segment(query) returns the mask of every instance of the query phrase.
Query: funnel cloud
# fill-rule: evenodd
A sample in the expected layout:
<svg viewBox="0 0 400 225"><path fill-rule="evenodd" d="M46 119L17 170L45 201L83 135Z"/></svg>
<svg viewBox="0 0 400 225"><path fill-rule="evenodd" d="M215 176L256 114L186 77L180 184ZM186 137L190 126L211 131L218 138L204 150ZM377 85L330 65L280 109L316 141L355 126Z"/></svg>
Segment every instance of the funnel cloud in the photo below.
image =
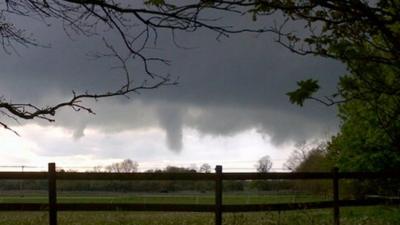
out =
<svg viewBox="0 0 400 225"><path fill-rule="evenodd" d="M167 147L176 152L181 152L185 147L182 139L184 128L194 129L203 135L229 136L251 129L257 129L260 134L269 136L275 145L280 145L286 142L303 140L322 136L337 131L336 110L310 101L302 108L290 104L285 93L296 88L296 81L307 78L319 79L322 87L322 95L334 92L338 77L345 72L344 66L338 62L326 59L296 55L273 42L273 34L265 34L257 37L247 34L239 34L219 41L215 40L215 34L202 30L198 35L181 33L177 36L182 45L196 47L189 49L178 48L171 43L170 36L161 34L154 52L174 63L166 67L153 66L154 68L179 77L179 85L131 95L129 99L123 97L84 103L95 110L96 116L65 109L56 116L56 123L52 124L74 130L72 137L76 139L84 138L85 129L93 128L105 133L120 132L126 130L142 129L158 127L165 131ZM52 43L52 48L20 48L17 54L7 55L1 51L0 72L0 81L1 95L16 102L28 102L49 105L70 98L72 89L77 92L114 90L125 80L121 71L113 69L115 62L105 59L94 60L87 57L87 53L101 50L102 43L100 38L93 37L87 38L80 37L73 41L67 37L61 27L54 26L50 29L37 29L36 39ZM143 71L139 65L132 65L132 71L136 78L141 76ZM50 125L43 121L27 121L45 126Z"/></svg>

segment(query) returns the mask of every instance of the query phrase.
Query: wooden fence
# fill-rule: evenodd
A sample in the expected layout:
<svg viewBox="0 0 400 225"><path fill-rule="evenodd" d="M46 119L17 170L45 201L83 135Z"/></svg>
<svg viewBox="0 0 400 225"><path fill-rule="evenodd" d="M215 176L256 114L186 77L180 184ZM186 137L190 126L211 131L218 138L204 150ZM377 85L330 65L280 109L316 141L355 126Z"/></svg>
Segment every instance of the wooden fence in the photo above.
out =
<svg viewBox="0 0 400 225"><path fill-rule="evenodd" d="M49 225L57 225L57 211L137 211L192 212L211 212L215 214L215 225L222 225L222 214L228 212L282 211L295 210L333 208L333 225L340 225L340 218L339 211L340 207L355 206L363 206L387 204L400 204L399 199L390 199L342 200L339 199L339 179L375 179L400 178L400 172L377 172L373 173L367 172L349 172L339 173L336 167L332 172L302 173L222 173L222 166L216 166L216 173L110 173L86 172L82 173L78 172L56 172L56 167L55 163L48 163L48 172L0 172L0 180L5 179L13 179L17 180L28 179L48 179L48 204L36 203L0 203L0 211L49 211ZM215 182L215 204L139 204L117 203L103 204L105 203L57 203L56 181L59 180L197 180L210 180ZM224 205L222 199L223 195L222 186L224 180L267 180L303 180L327 179L332 180L333 199L330 201L326 201L299 203L253 204L231 205Z"/></svg>

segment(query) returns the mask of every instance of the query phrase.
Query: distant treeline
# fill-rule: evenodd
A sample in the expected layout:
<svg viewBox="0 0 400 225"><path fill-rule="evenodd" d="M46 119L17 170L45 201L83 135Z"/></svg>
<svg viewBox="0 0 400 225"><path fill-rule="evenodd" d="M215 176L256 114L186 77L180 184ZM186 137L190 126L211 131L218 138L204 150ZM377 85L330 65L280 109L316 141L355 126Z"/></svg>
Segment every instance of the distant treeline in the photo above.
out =
<svg viewBox="0 0 400 225"><path fill-rule="evenodd" d="M116 181L112 180L98 181L85 181L81 180L71 181L66 181L60 180L56 182L58 191L99 191L122 192L153 192L164 193L184 191L205 192L211 192L215 189L213 181L187 181L171 180L131 181ZM263 191L270 190L275 190L279 191L293 189L294 182L282 181L224 181L223 185L224 191L234 191L257 190ZM0 191L31 190L47 190L48 185L47 180L3 180L0 184ZM169 166L164 169L150 170L144 172L151 173L208 173L211 171L202 169L198 171L192 168L191 168ZM60 173L67 171L59 170Z"/></svg>
<svg viewBox="0 0 400 225"><path fill-rule="evenodd" d="M56 188L60 191L77 191L132 192L165 193L187 191L204 193L207 192L213 192L215 188L213 181L184 181L176 180L124 181L109 180L99 181L86 181L82 180L70 181L58 180ZM239 181L223 181L223 187L224 191L260 191L305 193L329 196L332 194L332 180L327 180L243 180ZM368 195L400 195L399 180L345 180L340 183L341 198L363 198ZM288 167L292 166L291 170L294 172L330 172L333 166L326 153L323 148L315 148L308 151L296 152L288 161ZM2 180L0 183L0 191L33 190L47 190L48 186L47 180ZM123 172L132 173L138 171L138 163L128 159L121 162L112 164L104 167L95 167L91 172ZM211 173L211 167L207 164L203 164L199 169L182 167L168 166L163 169L146 170L145 173ZM75 172L59 169L58 172Z"/></svg>

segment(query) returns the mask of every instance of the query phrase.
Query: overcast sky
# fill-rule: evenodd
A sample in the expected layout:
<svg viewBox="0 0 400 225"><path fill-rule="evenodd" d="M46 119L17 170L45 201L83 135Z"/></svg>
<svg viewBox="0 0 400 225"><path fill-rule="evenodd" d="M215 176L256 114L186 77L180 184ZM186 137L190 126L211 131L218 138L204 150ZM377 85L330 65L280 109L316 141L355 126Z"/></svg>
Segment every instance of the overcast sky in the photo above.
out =
<svg viewBox="0 0 400 225"><path fill-rule="evenodd" d="M56 117L56 122L50 124L43 121L27 121L13 127L22 135L18 137L6 130L0 130L2 143L0 165L29 165L45 167L47 162L52 161L66 167L89 167L99 164L105 164L127 158L138 161L141 168L160 167L170 164L187 166L207 162L212 165L223 164L228 168L251 169L257 159L265 155L271 155L275 167L280 169L296 142L314 139L325 139L338 130L335 108L330 108L309 101L301 108L289 103L286 93L296 88L296 81L307 78L320 79L323 94L334 92L338 77L346 72L342 64L334 61L310 56L296 55L274 42L272 34L255 35L246 33L216 40L216 33L202 30L194 33L180 33L175 37L179 44L190 48L178 48L171 40L170 36L161 32L156 46L148 51L148 55L158 55L172 61L170 66L153 65L154 70L179 76L179 85L143 92L139 95L133 94L130 99L116 98L87 103L95 110L96 115L64 109ZM17 53L7 54L0 52L0 95L15 102L32 102L37 104L50 105L70 97L73 90L77 92L114 90L125 80L122 72L113 68L115 60L104 58L94 60L87 54L106 51L100 37L73 36L73 40L66 36L60 24L55 23L50 28L40 23L23 23L32 31L39 42L52 47L18 47ZM130 69L136 79L140 79L143 70L140 63L132 63ZM118 46L118 38L111 36L112 42Z"/></svg>

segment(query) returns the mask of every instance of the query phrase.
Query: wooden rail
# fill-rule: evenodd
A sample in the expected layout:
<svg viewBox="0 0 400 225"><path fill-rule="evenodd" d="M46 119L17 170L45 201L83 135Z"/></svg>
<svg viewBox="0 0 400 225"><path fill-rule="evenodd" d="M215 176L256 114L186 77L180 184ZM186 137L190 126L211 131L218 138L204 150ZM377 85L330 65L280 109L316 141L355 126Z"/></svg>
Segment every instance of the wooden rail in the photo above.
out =
<svg viewBox="0 0 400 225"><path fill-rule="evenodd" d="M400 172L379 172L375 173L363 172L339 173L336 167L331 172L324 173L320 172L316 173L222 173L222 166L216 166L216 173L97 173L87 172L83 173L75 172L56 172L56 167L55 163L49 163L48 172L0 172L0 179L16 180L29 179L37 179L48 180L48 194L49 200L48 204L34 203L0 203L0 211L49 211L49 225L57 225L57 211L146 211L191 212L213 212L215 215L215 225L222 225L222 214L229 212L283 211L294 210L333 208L333 225L340 225L340 207L380 205L385 204L387 205L400 204L400 199L378 199L356 200L339 200L339 179L378 179L395 178L400 179ZM197 180L207 180L215 182L215 204L133 204L123 203L119 204L115 203L108 204L98 203L57 203L56 180ZM277 179L295 180L302 179L312 180L319 179L325 179L332 180L333 197L332 201L327 201L296 203L256 204L232 205L223 205L223 180L264 180L266 179L270 180Z"/></svg>

